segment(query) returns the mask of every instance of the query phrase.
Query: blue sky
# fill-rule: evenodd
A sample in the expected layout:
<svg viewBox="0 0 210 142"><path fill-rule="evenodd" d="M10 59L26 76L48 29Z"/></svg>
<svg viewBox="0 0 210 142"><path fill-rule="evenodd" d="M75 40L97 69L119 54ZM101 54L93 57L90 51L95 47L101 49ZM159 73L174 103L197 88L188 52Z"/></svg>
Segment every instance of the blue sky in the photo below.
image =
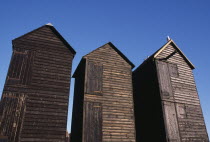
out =
<svg viewBox="0 0 210 142"><path fill-rule="evenodd" d="M9 0L1 2L0 7L0 73L0 95L2 92L12 52L11 40L45 24L51 22L55 27L77 52L73 66L73 73L82 56L88 53L98 47L110 41L120 50L137 66L141 64L145 58L150 55L166 43L166 37L169 35L177 44L196 67L194 74L207 128L209 133L210 131L210 102L210 81L209 77L210 71L210 62L209 57L210 49L209 45L210 37L210 0L175 0L173 1L165 0L93 0ZM69 113L68 130L70 130L73 87L74 80L72 79L71 87Z"/></svg>

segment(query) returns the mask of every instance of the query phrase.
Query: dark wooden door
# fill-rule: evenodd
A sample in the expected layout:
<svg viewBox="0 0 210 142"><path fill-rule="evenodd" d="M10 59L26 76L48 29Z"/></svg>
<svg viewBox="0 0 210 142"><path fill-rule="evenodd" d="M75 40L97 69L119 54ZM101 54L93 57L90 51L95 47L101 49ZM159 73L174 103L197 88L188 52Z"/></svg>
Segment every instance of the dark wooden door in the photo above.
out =
<svg viewBox="0 0 210 142"><path fill-rule="evenodd" d="M175 103L171 102L163 101L162 104L163 104L164 116L165 122L165 126L167 134L167 138L168 142L179 142L181 141L180 138L178 125L177 116L175 105Z"/></svg>
<svg viewBox="0 0 210 142"><path fill-rule="evenodd" d="M177 75L175 66L165 62L160 61L156 61L158 78L159 81L160 93L162 100L162 105L164 117L165 127L167 139L168 142L181 142L180 137L178 123L176 108L175 103L173 97L173 91L170 76L175 76Z"/></svg>
<svg viewBox="0 0 210 142"><path fill-rule="evenodd" d="M86 93L90 94L101 95L102 95L102 80L103 70L103 66L101 64L97 64L93 62L89 61L87 63L86 73L87 71L86 76Z"/></svg>
<svg viewBox="0 0 210 142"><path fill-rule="evenodd" d="M84 122L83 133L83 142L102 142L102 108L101 103L93 102L85 102L84 105L84 119L83 124Z"/></svg>
<svg viewBox="0 0 210 142"><path fill-rule="evenodd" d="M10 66L7 79L7 85L29 85L31 78L32 70L33 58L34 52L32 51L18 51L14 50L10 65Z"/></svg>
<svg viewBox="0 0 210 142"><path fill-rule="evenodd" d="M173 98L173 94L171 82L170 77L168 66L168 63L160 61L157 61L157 68L159 83L160 91L162 100L163 99L171 99Z"/></svg>

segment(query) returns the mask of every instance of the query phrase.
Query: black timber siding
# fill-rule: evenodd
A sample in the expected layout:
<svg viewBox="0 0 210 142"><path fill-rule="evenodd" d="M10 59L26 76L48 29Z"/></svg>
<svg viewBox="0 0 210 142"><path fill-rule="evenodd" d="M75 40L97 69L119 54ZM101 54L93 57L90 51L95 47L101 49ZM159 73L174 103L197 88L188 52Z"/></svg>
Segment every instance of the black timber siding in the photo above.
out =
<svg viewBox="0 0 210 142"><path fill-rule="evenodd" d="M132 66L120 55L112 48L110 44L106 44L83 57L84 60L86 60L86 66L84 70L77 69L75 75L78 72L85 72L84 90L83 111L83 121L80 121L80 124L72 124L81 126L81 122L83 122L82 138L82 142L104 142L117 141L121 142L124 141L135 142L135 129L134 120L133 103L132 76L132 72L131 70ZM75 130L72 129L72 136ZM73 113L73 119L76 114ZM74 142L81 142L79 141L71 141ZM93 74L89 72L96 72ZM76 102L74 100L74 105ZM78 106L78 108L82 108Z"/></svg>
<svg viewBox="0 0 210 142"><path fill-rule="evenodd" d="M26 99L26 95L17 93L13 93L9 92L9 93L4 92L4 94L2 94L2 99L0 103L0 135L8 137L8 141L19 141L20 137L19 138L22 128L24 116L26 109L26 104L25 106Z"/></svg>
<svg viewBox="0 0 210 142"><path fill-rule="evenodd" d="M166 142L164 123L160 96L159 92L158 81L156 73L155 63L152 61L148 61L146 62L145 62L133 72L133 86L134 94L133 92L134 98L134 105L136 133L136 141L139 142L147 142L151 141Z"/></svg>
<svg viewBox="0 0 210 142"><path fill-rule="evenodd" d="M75 76L75 84L74 93L73 108L72 117L71 130L70 141L73 142L80 142L82 141L83 123L83 112L84 96L85 72L85 60L82 60L82 61L79 66L79 70Z"/></svg>
<svg viewBox="0 0 210 142"><path fill-rule="evenodd" d="M135 111L136 120L137 140L140 141L147 141L146 136L150 136L151 142L154 137L154 140L165 141L187 142L200 141L207 142L209 141L202 112L198 95L192 71L192 67L188 64L182 54L174 48L174 44L170 44L163 50L154 58L150 58L145 61L142 65L133 72ZM152 110L153 106L156 106L156 112L152 111L150 112L154 114L149 114L148 110ZM157 126L159 120L162 126ZM155 124L154 130L151 126ZM157 139L159 134L161 139ZM158 131L159 128L162 131Z"/></svg>
<svg viewBox="0 0 210 142"><path fill-rule="evenodd" d="M60 142L65 140L67 120L70 80L72 63L72 61L75 53L71 51L50 26L43 26L17 39L13 40L13 54L6 81L3 92L14 93L22 93L27 96L26 103L26 109L22 129L20 135L20 142L39 141L49 141Z"/></svg>

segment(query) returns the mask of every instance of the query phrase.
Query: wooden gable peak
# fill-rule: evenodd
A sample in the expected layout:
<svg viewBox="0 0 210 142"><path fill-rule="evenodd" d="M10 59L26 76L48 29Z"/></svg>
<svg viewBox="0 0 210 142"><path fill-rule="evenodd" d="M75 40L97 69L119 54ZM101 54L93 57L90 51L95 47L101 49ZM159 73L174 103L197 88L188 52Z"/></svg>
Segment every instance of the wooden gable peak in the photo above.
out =
<svg viewBox="0 0 210 142"><path fill-rule="evenodd" d="M152 58L156 58L168 45L172 44L173 46L179 54L183 57L186 62L191 68L191 69L195 69L195 67L191 62L185 55L181 50L171 38L169 41L168 39L168 42L164 45L157 51L152 55Z"/></svg>
<svg viewBox="0 0 210 142"><path fill-rule="evenodd" d="M32 30L32 31L25 34L19 37L12 40L12 44L14 45L16 41L20 40L27 36L28 35L38 31L42 29L42 28L46 28L46 27L50 29L51 29L52 32L62 41L65 46L67 46L72 53L73 54L74 54L75 56L76 52L71 46L61 35L54 27L51 23L49 23L47 24L42 26L34 30Z"/></svg>
<svg viewBox="0 0 210 142"><path fill-rule="evenodd" d="M82 57L84 58L88 55L100 49L101 48L102 48L106 45L108 45L118 53L127 63L131 65L132 69L136 66L121 52L116 46L113 46L115 45L110 42L107 43L98 48L94 50L88 54Z"/></svg>

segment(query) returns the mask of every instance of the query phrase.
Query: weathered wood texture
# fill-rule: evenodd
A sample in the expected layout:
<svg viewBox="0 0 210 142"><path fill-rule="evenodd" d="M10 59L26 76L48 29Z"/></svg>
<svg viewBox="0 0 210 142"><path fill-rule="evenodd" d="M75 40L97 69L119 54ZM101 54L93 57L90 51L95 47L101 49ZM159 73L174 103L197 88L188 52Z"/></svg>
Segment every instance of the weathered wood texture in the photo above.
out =
<svg viewBox="0 0 210 142"><path fill-rule="evenodd" d="M85 93L89 94L102 95L102 82L103 78L102 80L103 72L103 65L101 64L96 64L93 62L89 61L88 63L87 61L87 75L86 73L87 77L86 82Z"/></svg>
<svg viewBox="0 0 210 142"><path fill-rule="evenodd" d="M94 142L102 142L102 107L101 103L95 102L85 102L84 105L84 121L85 119L84 128L84 134L88 134L89 135L84 135L83 140L83 141Z"/></svg>
<svg viewBox="0 0 210 142"><path fill-rule="evenodd" d="M80 102L83 102L83 107L82 111L83 113L82 120L80 123L76 124L72 120L72 125L80 125L83 123L80 132L82 132L82 142L110 142L110 141L117 142L135 142L135 130L134 119L132 89L132 72L131 70L133 66L127 61L111 43L108 43L103 46L84 56L83 60L86 60L85 70L82 71L78 69L76 70L75 75L76 81L79 76L76 72L85 72L84 87L84 92L79 95L84 95L84 100L80 100ZM75 131L75 130L72 126L72 138ZM76 109L81 112L81 107L77 106L79 108L73 108ZM78 114L73 112L73 117ZM72 140L72 142L81 142L77 140L75 141ZM74 98L78 95L76 92ZM74 100L74 104L77 102Z"/></svg>
<svg viewBox="0 0 210 142"><path fill-rule="evenodd" d="M193 67L180 50L176 46L174 42L169 41L169 44L159 53L155 57L153 55L143 63L140 67L136 69L133 74L134 86L134 90L135 108L136 116L141 115L141 113L138 113L139 110L144 112L148 110L146 103L154 102L155 101L159 102L159 104L155 106L161 105L161 109L159 110L159 114L155 114L158 116L163 115L162 119L165 129L161 135L165 139L160 141L186 142L201 141L205 142L209 141L206 129L202 112L198 95L192 71ZM136 123L150 123L146 118L146 116L142 116L145 118L140 122L136 119ZM147 80L141 77L150 75L155 73L156 75ZM144 103L141 105L136 104L139 100L141 103L140 98L146 98ZM154 73L148 73L144 70L149 70L149 63ZM136 129L143 130L143 127L139 124ZM142 85L143 83L144 88L138 89L137 87ZM159 98L155 98L154 95L159 96ZM146 110L141 110L141 108L146 108ZM137 135L142 132L137 131ZM150 96L150 99L146 97L146 96ZM144 132L149 135L149 132ZM151 135L157 135L152 133L151 133ZM147 139L143 139L144 142ZM153 113L154 111L150 112Z"/></svg>
<svg viewBox="0 0 210 142"><path fill-rule="evenodd" d="M25 106L26 100L26 95L22 94L14 93L9 92L11 93L4 93L2 97L2 99L0 103L0 135L9 137L8 138L8 141L19 141L19 136L22 129L23 122L24 116L26 109L26 104Z"/></svg>
<svg viewBox="0 0 210 142"><path fill-rule="evenodd" d="M169 103L171 103L172 107L169 111L174 111L174 117L169 119L166 113L165 120L171 122L166 122L167 127L171 127L167 125L172 125L173 120L174 122L173 128L168 128L168 135L169 139L173 137L177 137L177 142L180 141L184 142L189 141L201 141L208 142L208 137L201 108L199 99L192 71L190 67L186 62L179 52L175 50L174 45L168 45L156 58L162 62L165 66L165 70L167 70L169 79L168 79L171 85L171 90L170 94L168 98L162 98L162 101ZM157 64L157 69L160 73L158 74L164 74ZM164 104L163 110L167 111L168 106L167 108ZM172 54L174 55L169 58L165 58L171 55ZM166 82L161 83L161 80L159 84L166 84ZM164 79L159 76L159 80ZM165 95L162 93L161 91L161 95ZM179 125L175 129L176 125ZM180 132L178 134L177 130Z"/></svg>
<svg viewBox="0 0 210 142"><path fill-rule="evenodd" d="M69 93L70 81L72 62L75 52L71 47L61 36L54 27L45 25L33 31L14 40L13 41L13 54L10 65L4 89L3 93L16 93L23 94L27 96L26 103L26 108L24 120L20 137L20 141L23 142L48 141L61 142L65 141L67 119L68 107Z"/></svg>

